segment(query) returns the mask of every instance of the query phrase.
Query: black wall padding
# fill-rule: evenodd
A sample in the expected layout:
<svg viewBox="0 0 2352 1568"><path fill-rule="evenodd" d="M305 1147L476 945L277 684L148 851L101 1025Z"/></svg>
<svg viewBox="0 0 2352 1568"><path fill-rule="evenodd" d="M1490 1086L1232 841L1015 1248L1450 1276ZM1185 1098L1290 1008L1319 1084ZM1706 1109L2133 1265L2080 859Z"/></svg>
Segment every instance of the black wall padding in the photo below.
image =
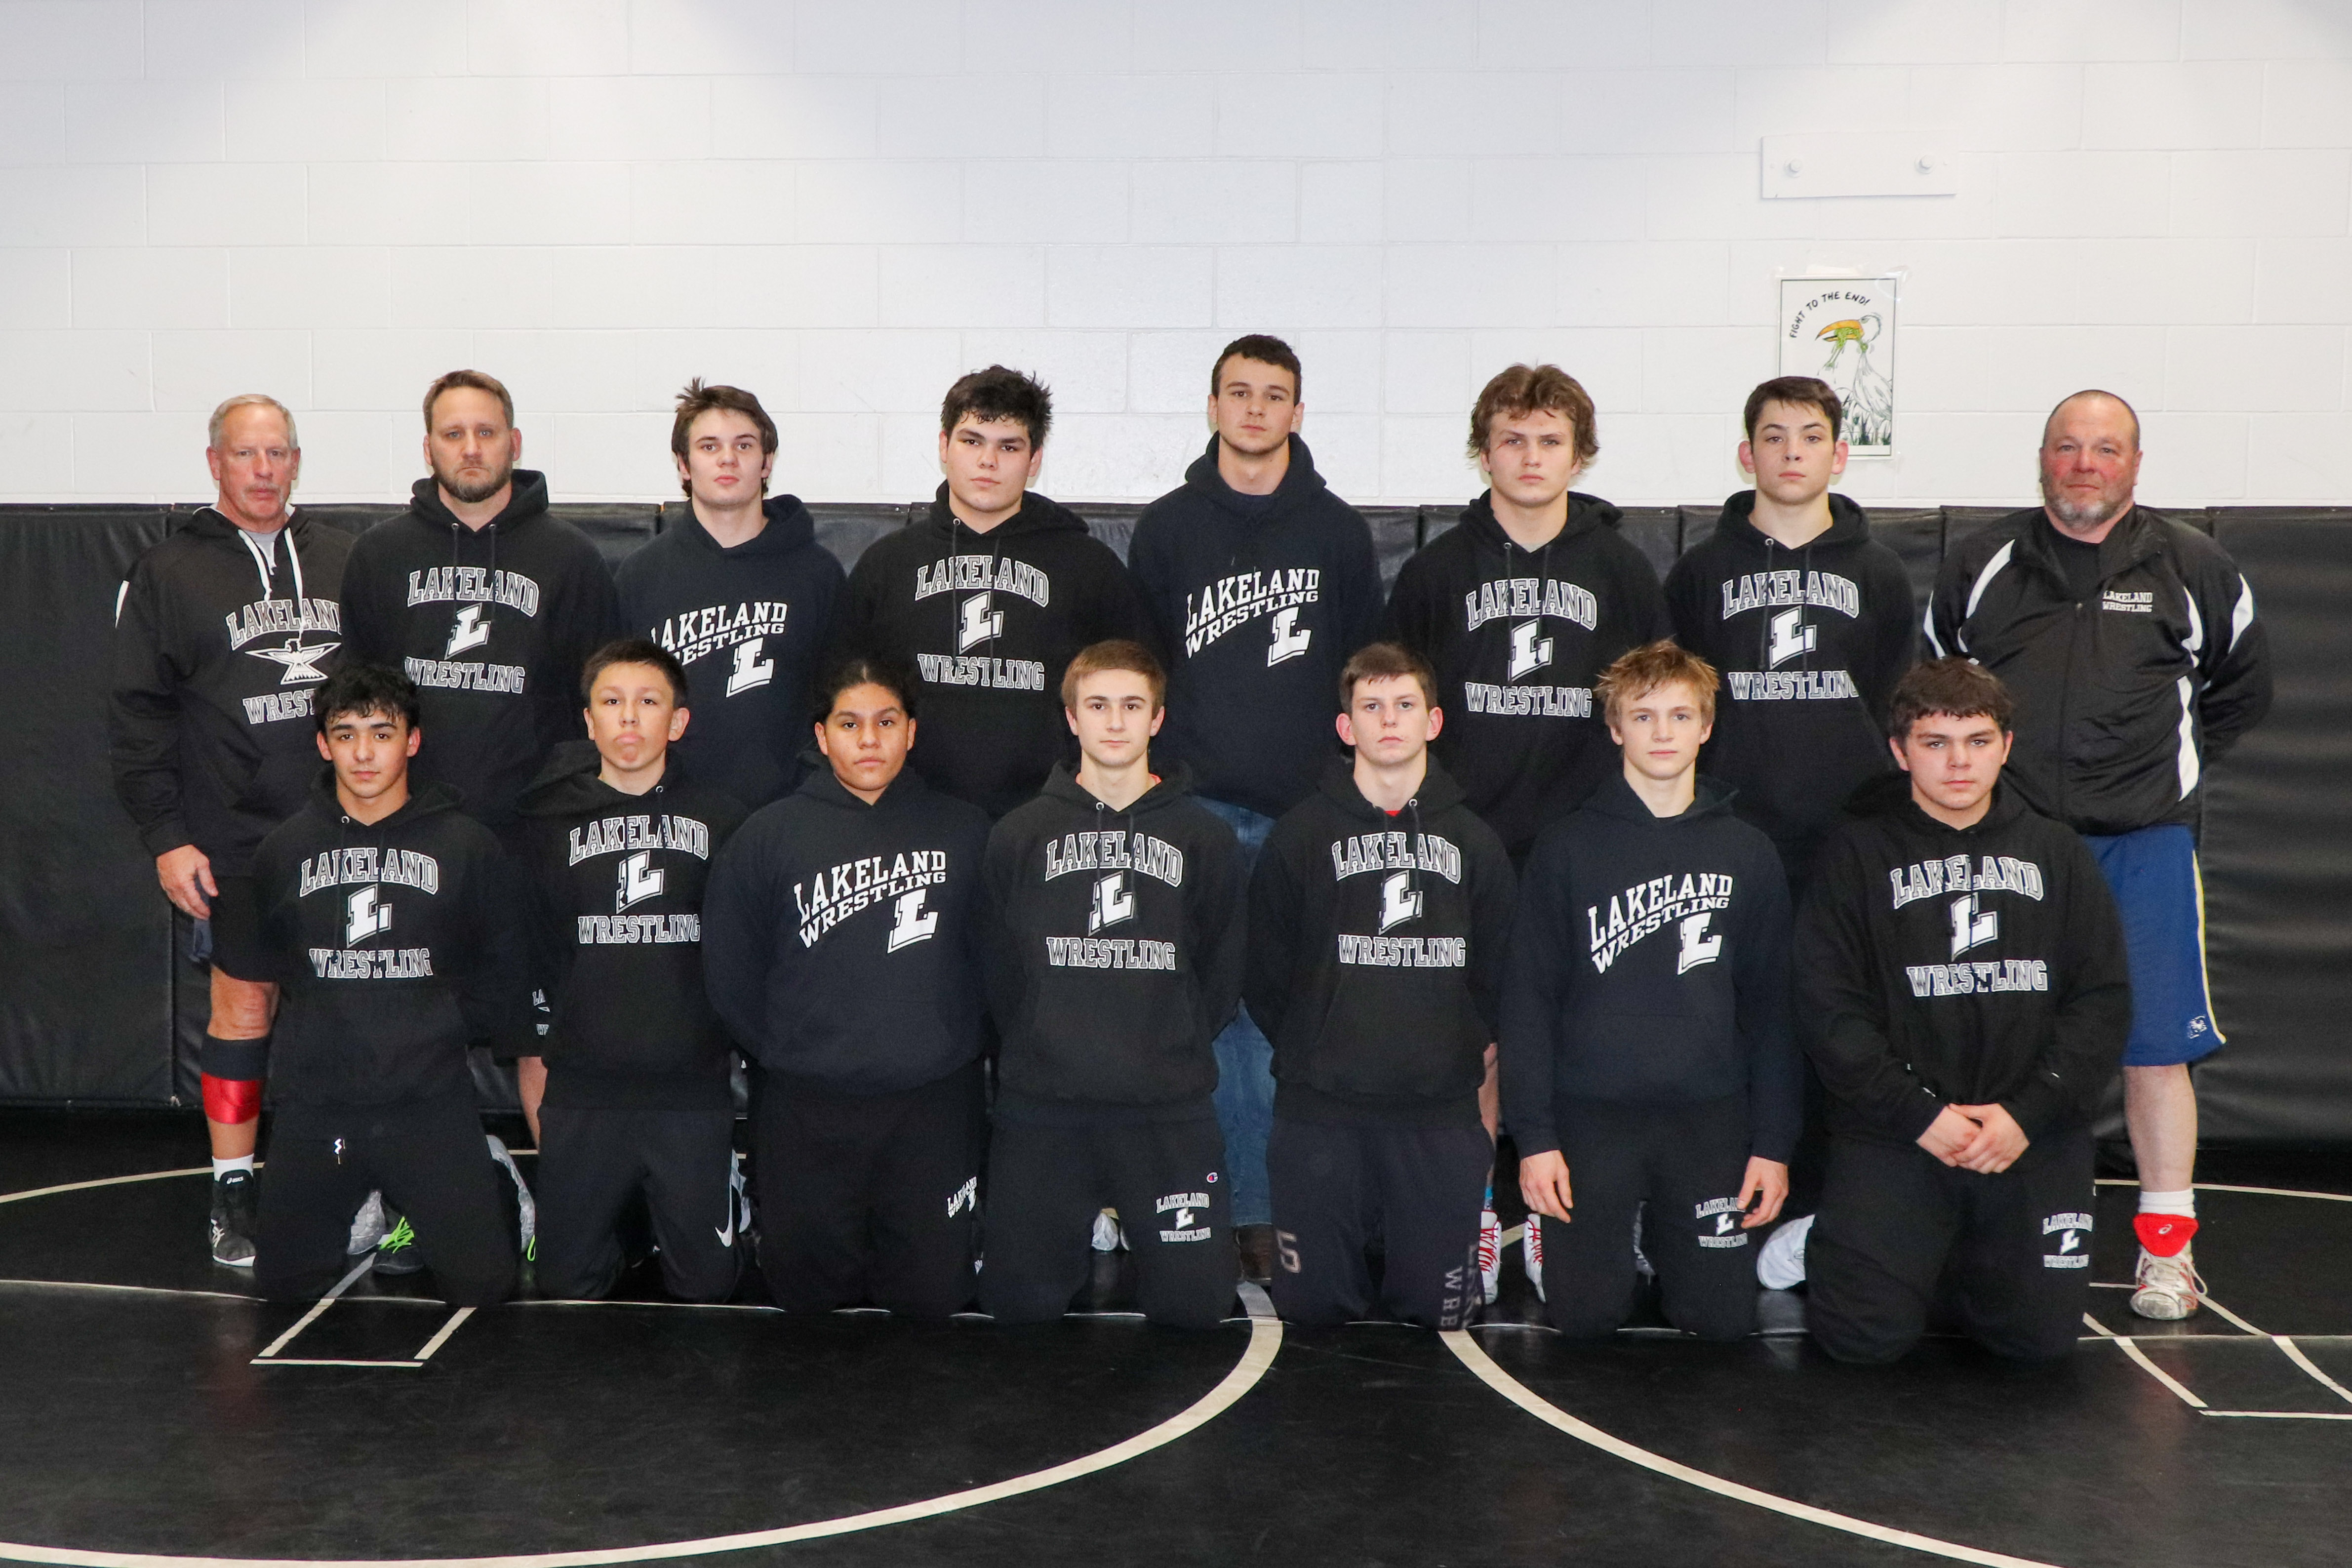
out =
<svg viewBox="0 0 2352 1568"><path fill-rule="evenodd" d="M1127 559L1136 523L1144 509L1134 503L1067 502L1068 508L1085 519L1092 534L1110 548L1123 563Z"/></svg>
<svg viewBox="0 0 2352 1568"><path fill-rule="evenodd" d="M2207 783L2202 847L2208 915L2209 971L2217 1018L2230 1043L2197 1071L2202 1136L2210 1142L2352 1142L2352 510L2226 509L2219 514L2215 538L2245 572L2267 632L2277 673L2271 715L2217 764Z"/></svg>
<svg viewBox="0 0 2352 1568"><path fill-rule="evenodd" d="M1405 561L1415 552L1422 540L1422 508L1370 507L1360 509L1370 526L1383 594L1392 585Z"/></svg>
<svg viewBox="0 0 2352 1568"><path fill-rule="evenodd" d="M815 541L835 555L846 572L869 545L886 534L908 524L911 509L902 505L841 503L807 503L814 521ZM668 526L673 508L665 508L665 527ZM675 510L682 510L686 502L675 503Z"/></svg>
<svg viewBox="0 0 2352 1568"><path fill-rule="evenodd" d="M1704 531L1684 533L1683 509L1628 507L1618 527L1621 534L1644 555L1662 580L1678 557L1685 538L1695 541L1704 535ZM1712 531L1711 518L1705 531Z"/></svg>
<svg viewBox="0 0 2352 1568"><path fill-rule="evenodd" d="M1942 509L1868 509L1872 536L1893 550L1904 563L1918 612L1923 615L1941 561L1945 521Z"/></svg>
<svg viewBox="0 0 2352 1568"><path fill-rule="evenodd" d="M0 1101L167 1102L173 1093L172 921L149 857L114 796L106 752L106 700L116 595L136 558L167 532L162 507L0 507L0 616L14 628L9 744L0 748Z"/></svg>

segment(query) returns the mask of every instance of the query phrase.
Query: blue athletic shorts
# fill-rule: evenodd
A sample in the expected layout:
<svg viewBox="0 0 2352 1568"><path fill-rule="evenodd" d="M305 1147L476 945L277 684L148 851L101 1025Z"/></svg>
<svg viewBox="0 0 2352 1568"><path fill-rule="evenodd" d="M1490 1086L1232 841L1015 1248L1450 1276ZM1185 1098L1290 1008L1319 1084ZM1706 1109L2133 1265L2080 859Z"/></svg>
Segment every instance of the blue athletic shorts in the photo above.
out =
<svg viewBox="0 0 2352 1568"><path fill-rule="evenodd" d="M2163 824L2116 836L2084 836L2117 903L2126 943L2133 996L2133 1021L2123 1060L2126 1067L2165 1066L2199 1061L2225 1043L2211 1013L2205 967L2202 890L2193 837L2185 825Z"/></svg>

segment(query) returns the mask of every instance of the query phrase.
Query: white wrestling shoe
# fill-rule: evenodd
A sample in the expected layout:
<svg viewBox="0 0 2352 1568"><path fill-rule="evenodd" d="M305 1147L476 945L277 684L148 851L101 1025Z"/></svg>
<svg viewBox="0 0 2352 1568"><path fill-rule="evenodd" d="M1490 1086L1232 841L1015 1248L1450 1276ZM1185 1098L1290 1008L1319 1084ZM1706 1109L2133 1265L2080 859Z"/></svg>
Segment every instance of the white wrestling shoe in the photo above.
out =
<svg viewBox="0 0 2352 1568"><path fill-rule="evenodd" d="M2192 1248L2185 1247L2173 1258L2159 1258L2143 1248L2140 1252L2129 1306L2136 1315L2156 1321L2172 1321L2186 1319L2198 1310L2206 1287L2193 1266Z"/></svg>

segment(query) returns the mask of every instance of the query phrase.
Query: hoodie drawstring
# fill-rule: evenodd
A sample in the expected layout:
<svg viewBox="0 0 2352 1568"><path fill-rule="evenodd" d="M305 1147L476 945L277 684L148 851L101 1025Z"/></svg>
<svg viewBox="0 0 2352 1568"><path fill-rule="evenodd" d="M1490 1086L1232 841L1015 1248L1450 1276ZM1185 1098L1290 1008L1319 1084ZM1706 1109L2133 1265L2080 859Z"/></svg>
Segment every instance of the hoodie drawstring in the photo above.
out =
<svg viewBox="0 0 2352 1568"><path fill-rule="evenodd" d="M289 556L295 587L294 647L300 649L308 611L307 591L299 552L291 533L292 521L290 517L279 531ZM247 530L237 529L237 534L255 562L265 602L274 597L274 545L264 547Z"/></svg>

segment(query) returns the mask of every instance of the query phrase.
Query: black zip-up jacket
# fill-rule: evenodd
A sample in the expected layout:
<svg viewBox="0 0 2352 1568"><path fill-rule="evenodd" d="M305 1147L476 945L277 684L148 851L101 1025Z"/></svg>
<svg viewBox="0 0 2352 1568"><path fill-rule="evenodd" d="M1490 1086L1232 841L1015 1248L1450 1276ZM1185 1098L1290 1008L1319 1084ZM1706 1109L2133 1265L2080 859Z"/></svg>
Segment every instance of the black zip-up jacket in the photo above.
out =
<svg viewBox="0 0 2352 1568"><path fill-rule="evenodd" d="M1616 531L1623 513L1605 500L1571 491L1567 521L1552 541L1530 552L1510 539L1493 514L1489 491L1470 503L1459 523L1407 560L1390 595L1385 632L1428 658L1438 677L1444 726L1432 750L1458 780L1470 805L1493 826L1515 858L1523 858L1544 825L1571 811L1618 766L1619 755L1591 692L1594 680L1622 653L1673 634L1656 574L1645 557Z"/></svg>
<svg viewBox="0 0 2352 1568"><path fill-rule="evenodd" d="M886 652L908 660L921 684L918 736L908 762L934 786L1001 816L1035 795L1054 763L1073 752L1058 692L1061 676L1073 655L1099 639L1148 637L1148 623L1132 579L1110 548L1092 537L1080 516L1033 490L1014 515L985 533L975 533L952 514L944 483L928 514L870 545L851 573L837 642L845 649Z"/></svg>
<svg viewBox="0 0 2352 1568"><path fill-rule="evenodd" d="M400 668L421 688L423 744L412 770L417 783L443 783L457 792L468 812L497 831L515 822L517 800L555 743L581 736L581 677L587 657L622 629L611 577L593 544L577 530L549 514L544 475L517 468L509 507L479 531L467 527L446 510L432 478L416 480L409 510L363 533L352 546L345 580L346 657Z"/></svg>
<svg viewBox="0 0 2352 1568"><path fill-rule="evenodd" d="M341 1110L471 1097L467 1044L481 1040L509 1054L530 1048L528 947L515 871L488 829L458 811L449 791L428 786L390 816L370 826L347 816L334 794L331 772L321 770L310 803L263 839L251 864L264 936L279 966L284 999L272 1038L269 1090L282 1125L313 1126Z"/></svg>
<svg viewBox="0 0 2352 1568"><path fill-rule="evenodd" d="M769 1071L836 1095L877 1095L929 1084L978 1058L982 1049L981 868L990 824L978 807L931 789L908 768L870 806L845 788L827 767L817 766L793 794L751 815L720 855L706 895L703 918L705 973L711 1000L739 1042Z"/></svg>
<svg viewBox="0 0 2352 1568"><path fill-rule="evenodd" d="M2085 834L2114 835L2167 822L2194 822L2204 770L2266 714L2272 697L2271 659L2250 586L2228 556L2206 535L2143 507L2119 520L2098 547L2099 591L2096 600L2077 602L2058 556L2053 526L2040 509L2021 511L1969 535L1944 560L1925 626L1934 655L1968 655L2002 678L2014 694L2016 742L2004 778L2033 809Z"/></svg>
<svg viewBox="0 0 2352 1568"><path fill-rule="evenodd" d="M1892 1142L1914 1142L1947 1104L2002 1104L2032 1140L2088 1121L2121 1058L2132 1016L2127 965L2114 900L2093 856L2073 831L2032 811L2003 779L1988 815L1972 828L1953 829L1925 815L1910 798L1907 778L1895 777L1870 787L1826 846L1799 923L1794 952L1805 1047L1829 1092L1832 1130Z"/></svg>
<svg viewBox="0 0 2352 1568"><path fill-rule="evenodd" d="M548 1103L577 1106L719 1108L729 1107L731 1042L706 994L701 949L702 908L714 858L744 818L743 809L730 795L696 784L675 754L667 759L661 781L646 795L626 795L600 779L601 758L592 743L578 741L559 747L521 800L530 858L535 978L552 1013L540 1051L549 1065Z"/></svg>
<svg viewBox="0 0 2352 1568"><path fill-rule="evenodd" d="M988 838L984 872L992 949L986 969L993 1015L1003 1037L998 1077L1004 1095L1055 1101L1190 1109L1204 1103L1219 1077L1213 1043L1238 1005L1244 941L1243 859L1232 829L1192 797L1189 773L1179 764L1129 808L1114 811L1078 784L1067 765L1058 765L1040 795L998 822Z"/></svg>
<svg viewBox="0 0 2352 1568"><path fill-rule="evenodd" d="M1678 643L1713 663L1721 674L1713 732L1700 767L1734 790L1734 811L1771 837L1792 882L1801 881L1843 802L1864 783L1894 768L1884 727L1892 689L1914 658L1916 605L1901 558L1872 538L1864 510L1841 494L1828 496L1832 521L1828 531L1793 552L1758 529L1752 520L1754 490L1728 497L1714 533L1682 555L1666 575L1664 593Z"/></svg>
<svg viewBox="0 0 2352 1568"><path fill-rule="evenodd" d="M1360 512L1330 491L1301 438L1292 435L1286 474L1269 498L1238 497L1217 473L1217 439L1188 468L1184 485L1154 501L1138 520L1128 558L1150 614L1169 668L1168 719L1153 752L1191 765L1201 795L1276 817L1311 795L1338 744L1330 717L1338 677L1349 658L1373 637L1381 611L1381 584L1370 529Z"/></svg>
<svg viewBox="0 0 2352 1568"><path fill-rule="evenodd" d="M1356 785L1349 761L1334 759L1316 794L1277 820L1259 858L1249 892L1250 948L1243 991L1253 1018L1274 1045L1277 1114L1301 1121L1475 1124L1486 1047L1494 1041L1515 883L1510 862L1495 833L1465 805L1460 787L1433 758L1417 795L1394 816L1370 802Z"/></svg>
<svg viewBox="0 0 2352 1568"><path fill-rule="evenodd" d="M690 717L688 731L671 752L695 776L754 809L783 795L799 781L799 760L812 734L812 690L845 579L838 561L814 538L814 520L798 498L785 494L765 500L766 525L756 537L731 548L722 548L687 505L677 509L665 531L627 558L614 573L624 622L672 652L688 669Z"/></svg>
<svg viewBox="0 0 2352 1568"><path fill-rule="evenodd" d="M115 790L152 856L195 844L220 875L244 875L262 837L302 806L320 766L310 698L340 661L341 584L352 537L295 512L263 558L258 541L209 506L137 561L120 595L111 658L109 740Z"/></svg>
<svg viewBox="0 0 2352 1568"><path fill-rule="evenodd" d="M1655 1104L1699 1102L1747 1092L1753 1156L1787 1163L1801 1129L1801 1068L1789 1019L1789 907L1782 870L1768 838L1733 814L1727 790L1702 775L1693 805L1671 819L1654 816L1619 773L1575 814L1539 837L1523 879L1505 990L1500 1074L1504 1120L1523 1155L1558 1151L1558 1098Z"/></svg>

